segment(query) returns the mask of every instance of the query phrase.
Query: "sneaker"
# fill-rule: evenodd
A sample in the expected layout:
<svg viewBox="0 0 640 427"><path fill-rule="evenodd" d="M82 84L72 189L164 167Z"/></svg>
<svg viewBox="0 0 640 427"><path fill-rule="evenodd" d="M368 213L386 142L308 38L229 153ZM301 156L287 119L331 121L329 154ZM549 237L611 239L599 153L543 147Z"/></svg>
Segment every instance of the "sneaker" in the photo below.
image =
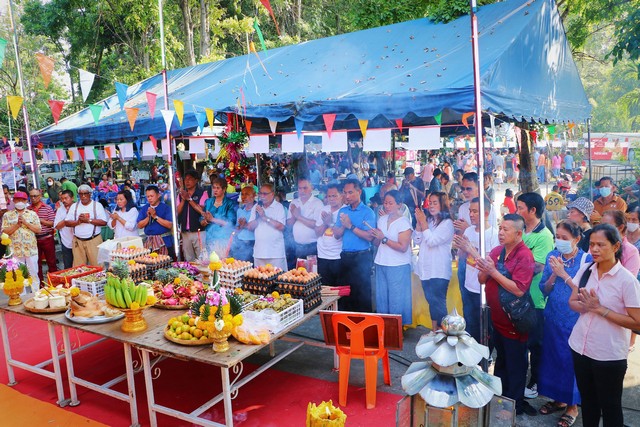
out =
<svg viewBox="0 0 640 427"><path fill-rule="evenodd" d="M521 405L517 406L516 410L516 414L519 415L525 414L529 416L536 416L538 415L538 411L526 401L523 401Z"/></svg>
<svg viewBox="0 0 640 427"><path fill-rule="evenodd" d="M526 387L524 393L524 397L527 399L533 399L538 397L537 384L534 384L529 387Z"/></svg>

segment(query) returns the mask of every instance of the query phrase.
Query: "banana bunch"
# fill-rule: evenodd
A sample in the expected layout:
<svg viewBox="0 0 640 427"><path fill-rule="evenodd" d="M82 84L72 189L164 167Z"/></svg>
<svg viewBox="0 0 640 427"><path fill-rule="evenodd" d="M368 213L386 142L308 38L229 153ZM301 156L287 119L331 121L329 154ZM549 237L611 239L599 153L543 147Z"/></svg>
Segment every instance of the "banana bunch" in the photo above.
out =
<svg viewBox="0 0 640 427"><path fill-rule="evenodd" d="M147 288L144 284L136 285L130 278L120 279L112 274L108 274L107 281L105 285L105 300L111 305L118 308L129 309L137 309L143 307L147 304Z"/></svg>

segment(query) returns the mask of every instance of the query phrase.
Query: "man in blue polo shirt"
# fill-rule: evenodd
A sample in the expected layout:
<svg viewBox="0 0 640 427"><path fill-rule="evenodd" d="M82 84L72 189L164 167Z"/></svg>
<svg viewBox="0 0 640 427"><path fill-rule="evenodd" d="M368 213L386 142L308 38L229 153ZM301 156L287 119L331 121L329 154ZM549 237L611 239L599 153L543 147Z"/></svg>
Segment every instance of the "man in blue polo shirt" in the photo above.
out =
<svg viewBox="0 0 640 427"><path fill-rule="evenodd" d="M352 288L349 297L340 299L339 306L340 310L347 311L372 312L371 272L373 260L369 230L375 226L375 215L373 211L361 202L362 187L358 180L349 179L345 181L343 192L345 207L340 209L336 223L333 229L335 239L342 238L341 267L342 271L341 280Z"/></svg>
<svg viewBox="0 0 640 427"><path fill-rule="evenodd" d="M158 187L154 185L151 185L146 188L146 196L148 204L142 207L138 215L138 228L143 228L146 238L144 245L147 248L157 253L170 255L173 260L177 259L173 245L172 228L173 226L171 208L160 200L160 193Z"/></svg>

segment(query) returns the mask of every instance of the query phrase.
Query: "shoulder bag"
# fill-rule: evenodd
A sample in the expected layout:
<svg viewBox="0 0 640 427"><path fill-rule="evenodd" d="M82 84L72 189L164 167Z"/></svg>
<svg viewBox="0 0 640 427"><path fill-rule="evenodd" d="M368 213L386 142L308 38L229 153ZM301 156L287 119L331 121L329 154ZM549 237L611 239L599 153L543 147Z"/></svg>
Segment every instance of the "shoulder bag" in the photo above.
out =
<svg viewBox="0 0 640 427"><path fill-rule="evenodd" d="M537 323L537 316L535 310L535 306L529 291L527 290L522 296L518 297L508 291L498 284L499 290L499 299L501 306L509 319L517 331L521 333L527 333L534 329ZM497 265L497 270L503 275L511 280L511 275L505 267L504 262L506 254L505 248L503 248L499 257Z"/></svg>

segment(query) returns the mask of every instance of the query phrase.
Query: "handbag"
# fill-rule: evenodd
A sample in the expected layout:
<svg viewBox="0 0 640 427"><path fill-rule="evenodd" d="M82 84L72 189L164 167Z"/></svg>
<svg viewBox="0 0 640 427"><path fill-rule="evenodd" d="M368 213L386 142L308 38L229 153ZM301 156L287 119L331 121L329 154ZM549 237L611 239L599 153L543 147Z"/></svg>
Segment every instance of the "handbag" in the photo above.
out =
<svg viewBox="0 0 640 427"><path fill-rule="evenodd" d="M499 289L499 300L502 308L513 325L516 330L521 333L527 333L531 331L536 327L538 321L534 303L528 289L523 295L519 297L509 292L500 285L498 285ZM498 260L497 269L500 273L511 280L511 275L504 265L504 259L507 251L503 248Z"/></svg>

